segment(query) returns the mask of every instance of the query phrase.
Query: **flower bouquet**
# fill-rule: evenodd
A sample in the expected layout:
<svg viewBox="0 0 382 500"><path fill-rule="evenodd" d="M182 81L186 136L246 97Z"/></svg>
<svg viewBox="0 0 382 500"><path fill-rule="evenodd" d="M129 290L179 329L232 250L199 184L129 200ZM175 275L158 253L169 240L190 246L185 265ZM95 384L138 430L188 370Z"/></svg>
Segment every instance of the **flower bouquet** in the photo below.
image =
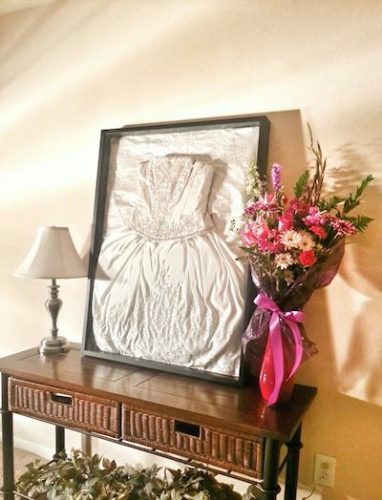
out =
<svg viewBox="0 0 382 500"><path fill-rule="evenodd" d="M337 272L344 253L345 237L364 231L372 219L362 215L350 216L349 212L359 205L361 195L372 179L371 175L366 176L354 192L345 197L334 196L325 198L321 195L326 165L319 142L314 142L310 128L310 149L316 159L313 175L308 169L301 175L294 187L294 197L290 199L285 195L281 181L281 165L274 164L271 171L272 191L266 192L255 164L251 164L249 171L249 192L251 199L244 212L245 221L239 230L243 247L249 256L252 278L258 292L255 302L257 307L244 334L243 341L251 374L258 376L262 396L271 405L289 399L293 385L293 378L302 361L318 352L315 344L308 339L303 328L303 307L315 290L329 284Z"/></svg>

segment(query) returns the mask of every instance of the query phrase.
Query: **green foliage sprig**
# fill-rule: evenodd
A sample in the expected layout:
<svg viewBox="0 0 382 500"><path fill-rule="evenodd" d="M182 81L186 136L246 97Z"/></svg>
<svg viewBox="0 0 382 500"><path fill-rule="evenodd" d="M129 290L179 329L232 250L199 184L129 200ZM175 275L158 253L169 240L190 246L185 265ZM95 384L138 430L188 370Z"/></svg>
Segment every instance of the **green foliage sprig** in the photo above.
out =
<svg viewBox="0 0 382 500"><path fill-rule="evenodd" d="M301 175L297 181L293 189L296 198L300 198L303 194L307 187L310 175L308 170L305 170Z"/></svg>
<svg viewBox="0 0 382 500"><path fill-rule="evenodd" d="M358 232L363 232L373 219L367 216L359 215L352 217L347 215L350 211L359 206L361 197L364 191L374 178L370 174L363 178L360 183L354 191L345 197L333 196L327 199L321 196L327 163L327 159L323 157L321 146L319 142L314 140L312 130L308 123L309 138L310 142L309 149L313 154L315 161L315 166L312 180L309 170L305 170L296 183L293 189L296 198L300 199L305 203L311 206L318 206L319 210L323 212L335 212L336 216L342 219L347 220L353 224Z"/></svg>

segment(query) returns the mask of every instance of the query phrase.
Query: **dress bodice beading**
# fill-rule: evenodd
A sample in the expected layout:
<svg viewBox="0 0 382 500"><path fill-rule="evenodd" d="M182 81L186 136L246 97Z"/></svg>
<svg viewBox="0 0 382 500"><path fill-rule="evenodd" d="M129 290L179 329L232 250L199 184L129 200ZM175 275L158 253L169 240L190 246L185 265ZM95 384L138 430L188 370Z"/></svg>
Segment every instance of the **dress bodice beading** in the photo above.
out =
<svg viewBox="0 0 382 500"><path fill-rule="evenodd" d="M211 165L180 156L155 159L142 163L139 168L139 179L136 186L138 191L138 202L130 209L129 225L130 229L148 239L158 239L158 240L183 238L196 235L212 229L213 223L207 211L208 199L213 176L213 170Z"/></svg>

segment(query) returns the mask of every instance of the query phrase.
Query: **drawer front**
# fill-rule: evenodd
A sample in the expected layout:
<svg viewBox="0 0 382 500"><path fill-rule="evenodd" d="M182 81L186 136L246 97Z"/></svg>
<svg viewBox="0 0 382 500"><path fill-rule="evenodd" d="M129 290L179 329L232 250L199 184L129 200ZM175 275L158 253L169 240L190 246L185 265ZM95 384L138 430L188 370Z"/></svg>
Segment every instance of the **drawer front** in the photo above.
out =
<svg viewBox="0 0 382 500"><path fill-rule="evenodd" d="M10 410L22 414L33 416L55 423L79 428L114 437L120 437L120 416L119 403L102 398L60 389L53 387L10 378L9 383L9 404Z"/></svg>
<svg viewBox="0 0 382 500"><path fill-rule="evenodd" d="M257 479L262 479L263 454L264 440L259 437L246 437L228 433L213 427L200 426L194 423L182 421L166 416L150 414L146 411L122 405L122 439L134 442L186 457L233 471L248 475Z"/></svg>

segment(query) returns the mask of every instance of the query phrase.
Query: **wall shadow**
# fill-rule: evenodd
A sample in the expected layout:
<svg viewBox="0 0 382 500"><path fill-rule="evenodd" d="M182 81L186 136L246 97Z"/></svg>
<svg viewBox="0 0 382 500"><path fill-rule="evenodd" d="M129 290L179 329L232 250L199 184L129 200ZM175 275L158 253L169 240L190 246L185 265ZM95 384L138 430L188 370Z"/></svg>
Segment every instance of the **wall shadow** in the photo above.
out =
<svg viewBox="0 0 382 500"><path fill-rule="evenodd" d="M343 363L338 370L338 388L341 393L382 407L382 366L380 361L382 357L382 327L380 323L382 268L380 264L380 251L382 244L382 227L378 222L379 214L378 205L381 199L381 190L379 178L375 178L364 194L362 204L353 212L371 216L374 220L363 235L356 236L347 249L348 258L341 270L341 276L345 281L356 293L358 299L356 304L357 310L352 330L349 336ZM382 158L382 138L378 137L373 141L363 145L346 144L337 150L342 162L335 173L341 174L341 184L338 180L333 188L336 193L349 192L360 182L360 170L364 176L373 171L376 165L381 164Z"/></svg>

